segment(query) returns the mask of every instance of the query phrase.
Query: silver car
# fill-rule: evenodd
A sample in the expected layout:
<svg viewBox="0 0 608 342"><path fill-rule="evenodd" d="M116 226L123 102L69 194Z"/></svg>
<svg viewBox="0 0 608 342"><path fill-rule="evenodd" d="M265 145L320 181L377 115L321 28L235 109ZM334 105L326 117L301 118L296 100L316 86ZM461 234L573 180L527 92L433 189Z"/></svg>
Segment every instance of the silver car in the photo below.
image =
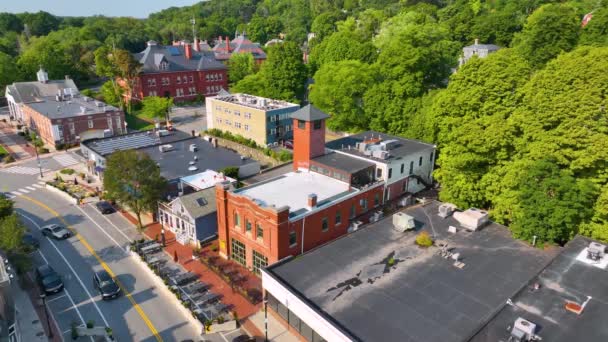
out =
<svg viewBox="0 0 608 342"><path fill-rule="evenodd" d="M73 235L72 234L69 230L68 230L62 226L56 224L53 224L42 227L42 234L48 237L50 237L58 240L62 239L66 239Z"/></svg>

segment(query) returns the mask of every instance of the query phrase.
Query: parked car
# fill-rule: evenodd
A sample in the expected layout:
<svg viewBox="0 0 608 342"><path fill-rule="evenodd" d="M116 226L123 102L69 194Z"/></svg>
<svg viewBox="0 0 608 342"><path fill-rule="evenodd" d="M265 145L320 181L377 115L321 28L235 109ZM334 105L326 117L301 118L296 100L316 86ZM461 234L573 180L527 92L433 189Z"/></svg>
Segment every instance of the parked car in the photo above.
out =
<svg viewBox="0 0 608 342"><path fill-rule="evenodd" d="M94 286L99 292L103 299L110 299L115 298L119 296L121 291L119 287L111 276L104 270L97 272L95 272L94 277Z"/></svg>
<svg viewBox="0 0 608 342"><path fill-rule="evenodd" d="M48 237L50 237L56 239L66 239L72 236L72 233L68 230L62 226L56 224L53 224L42 227L42 234Z"/></svg>
<svg viewBox="0 0 608 342"><path fill-rule="evenodd" d="M60 292L64 287L62 280L58 273L49 265L44 265L36 268L36 278L42 290L47 294L51 294Z"/></svg>
<svg viewBox="0 0 608 342"><path fill-rule="evenodd" d="M33 249L38 249L40 245L39 240L32 235L30 234L24 234L22 238L22 243L26 246L30 247Z"/></svg>
<svg viewBox="0 0 608 342"><path fill-rule="evenodd" d="M109 214L114 212L114 209L110 203L106 201L100 201L96 203L96 205L97 209L103 214Z"/></svg>

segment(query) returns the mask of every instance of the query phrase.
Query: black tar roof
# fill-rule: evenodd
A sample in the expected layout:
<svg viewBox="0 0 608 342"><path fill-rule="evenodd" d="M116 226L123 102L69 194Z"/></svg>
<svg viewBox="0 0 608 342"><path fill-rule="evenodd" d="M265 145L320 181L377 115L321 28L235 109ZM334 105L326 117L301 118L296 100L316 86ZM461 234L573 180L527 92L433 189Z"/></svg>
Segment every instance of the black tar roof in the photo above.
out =
<svg viewBox="0 0 608 342"><path fill-rule="evenodd" d="M347 172L351 174L356 172L376 165L375 164L367 161L345 155L339 153L331 152L324 155L311 160L320 164L325 165L334 169L341 170Z"/></svg>
<svg viewBox="0 0 608 342"><path fill-rule="evenodd" d="M305 121L314 121L329 118L329 115L325 113L316 107L310 104L303 107L291 114L291 118L300 120Z"/></svg>
<svg viewBox="0 0 608 342"><path fill-rule="evenodd" d="M391 156L389 159L397 158L407 156L417 152L435 148L434 144L425 143L421 141L390 135L374 131L368 131L327 142L325 146L329 149L334 150L339 150L342 152L363 157L365 158L372 159L382 162L387 162L387 160L378 159L365 155L356 149L356 143L367 140L381 138L382 141L393 140L397 140L398 142L396 146L389 151Z"/></svg>
<svg viewBox="0 0 608 342"><path fill-rule="evenodd" d="M415 232L401 233L393 229L391 218L384 219L297 258L268 267L268 273L305 300L337 327L362 341L457 341L469 338L512 296L544 267L555 256L556 251L542 251L512 239L506 227L493 223L476 232L468 232L461 229L455 234L446 233L449 225L461 227L453 217L442 219L437 215L438 201L427 205L410 208L404 212L416 219L417 230L423 229L435 235L438 242L447 242L454 252L459 253L465 265L463 270L453 266L453 262L437 255L437 248L421 249L414 244ZM391 268L386 262L392 257L395 262Z"/></svg>
<svg viewBox="0 0 608 342"><path fill-rule="evenodd" d="M162 176L169 180L174 180L183 177L201 172L208 169L218 171L224 168L233 166L237 167L255 162L249 158L241 159L241 155L230 150L220 147L215 148L207 141L201 138L193 138L170 143L173 147L172 151L160 152L158 145L141 149L140 151L144 152L150 156L160 167ZM193 171L189 171L189 162L194 160L195 155L199 157L195 164L197 170ZM198 148L197 152L189 152L189 144L196 144Z"/></svg>
<svg viewBox="0 0 608 342"><path fill-rule="evenodd" d="M525 288L512 298L513 305L506 305L491 322L474 337L471 341L493 341L508 340L507 326L512 326L517 318L521 317L537 325L536 335L540 336L543 341L559 342L582 341L608 341L608 328L605 323L608 315L608 270L596 267L577 260L577 256L588 246L592 240L578 236L568 243L562 253L541 273L530 283L539 283L541 286L539 290L532 291L530 287ZM587 300L587 296L592 296L580 316L564 309L565 301L569 300L579 304Z"/></svg>

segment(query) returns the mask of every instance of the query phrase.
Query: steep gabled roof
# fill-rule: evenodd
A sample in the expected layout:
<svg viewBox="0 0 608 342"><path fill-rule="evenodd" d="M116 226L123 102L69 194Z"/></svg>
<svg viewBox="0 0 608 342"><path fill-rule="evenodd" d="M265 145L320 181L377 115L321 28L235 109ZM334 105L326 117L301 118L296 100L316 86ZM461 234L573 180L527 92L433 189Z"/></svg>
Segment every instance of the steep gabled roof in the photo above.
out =
<svg viewBox="0 0 608 342"><path fill-rule="evenodd" d="M148 45L144 51L134 54L133 57L143 65L142 70L143 73L154 73L182 71L224 70L228 68L220 62L216 61L212 53L203 51L195 51L192 47L192 56L189 60L185 56L185 46L164 46L152 44ZM162 61L168 63L168 68L162 70L161 65Z"/></svg>

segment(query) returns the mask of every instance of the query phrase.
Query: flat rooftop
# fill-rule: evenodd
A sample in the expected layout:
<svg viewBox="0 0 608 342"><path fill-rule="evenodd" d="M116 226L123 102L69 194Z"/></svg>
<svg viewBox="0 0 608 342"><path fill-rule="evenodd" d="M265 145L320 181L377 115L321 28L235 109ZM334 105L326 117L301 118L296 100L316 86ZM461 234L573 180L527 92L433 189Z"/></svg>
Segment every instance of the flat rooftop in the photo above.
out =
<svg viewBox="0 0 608 342"><path fill-rule="evenodd" d="M351 157L350 156L334 152L331 152L319 157L313 158L312 161L326 166L352 174L367 168L372 167L375 169L375 164L371 162Z"/></svg>
<svg viewBox="0 0 608 342"><path fill-rule="evenodd" d="M159 166L161 171L161 175L168 180L174 180L199 173L203 170L211 170L218 171L226 167L238 167L248 164L257 162L249 158L244 158L239 154L228 149L220 147L215 148L207 141L201 138L197 137L179 141L171 142L173 149L166 152L160 152L158 145L143 148L139 150L144 152L150 156ZM195 144L198 148L198 152L191 152L189 149L190 144ZM192 166L196 166L196 170L188 170ZM194 160L194 155L198 156L198 160ZM195 162L194 165L190 165L190 162Z"/></svg>
<svg viewBox="0 0 608 342"><path fill-rule="evenodd" d="M586 258L586 248L592 240L581 236L577 236L567 244L562 252L555 260L524 288L516 295L512 297L513 305L505 305L492 321L473 337L471 341L505 341L510 337L506 327L512 326L517 318L521 317L537 325L535 334L541 337L543 341L559 342L582 341L608 341L608 329L605 322L608 315L608 270L606 266L608 255L603 262L595 263ZM572 301L580 305L586 301L589 295L591 298L580 315L567 311L564 307L566 300ZM540 288L534 291L531 286L535 283L540 284Z"/></svg>
<svg viewBox="0 0 608 342"><path fill-rule="evenodd" d="M101 156L105 156L120 150L138 149L153 146L164 144L169 144L174 142L191 138L191 135L177 130L171 131L170 134L160 137L152 130L145 131L139 131L132 133L105 138L92 139L81 143Z"/></svg>
<svg viewBox="0 0 608 342"><path fill-rule="evenodd" d="M238 94L219 95L215 97L216 100L240 105L256 109L260 109L266 111L293 107L297 110L301 107L297 104L291 103L285 101L266 98L261 97L252 95L237 93Z"/></svg>
<svg viewBox="0 0 608 342"><path fill-rule="evenodd" d="M58 119L98 114L118 111L119 109L105 103L95 100L91 98L79 95L76 95L68 100L57 101L54 96L48 96L40 98L37 102L33 102L25 104L37 112L52 119Z"/></svg>
<svg viewBox="0 0 608 342"><path fill-rule="evenodd" d="M437 215L439 202L432 202L424 206L411 207L403 212L415 218L416 232L399 232L393 229L392 217L388 217L296 258L268 267L266 271L342 330L350 334L354 340L369 341L457 341L466 340L547 264L558 253L557 249L546 251L536 249L512 238L506 227L492 223L473 233L461 228L454 234L447 232L449 226L461 227L453 217L443 219ZM438 247L423 249L414 244L416 233L422 229L436 236L436 244L446 243L453 253L459 253L465 266L461 269L454 266L454 261L440 256ZM394 259L394 264L389 266L390 257Z"/></svg>
<svg viewBox="0 0 608 342"><path fill-rule="evenodd" d="M236 194L249 197L257 202L262 206L274 206L278 208L285 206L290 206L290 218L308 212L307 206L308 195L313 193L317 195L317 206L322 206L359 190L351 189L349 184L315 172L301 171L293 171L269 180L258 183L233 191Z"/></svg>
<svg viewBox="0 0 608 342"><path fill-rule="evenodd" d="M386 162L393 159L407 156L422 151L435 149L435 145L416 140L390 135L374 131L367 131L364 132L337 139L326 143L326 148L348 154L366 158L372 160L382 162ZM385 141L396 140L396 142L390 150L388 150L391 156L387 159L382 159L367 155L356 148L357 144L371 140L376 141L377 143Z"/></svg>

